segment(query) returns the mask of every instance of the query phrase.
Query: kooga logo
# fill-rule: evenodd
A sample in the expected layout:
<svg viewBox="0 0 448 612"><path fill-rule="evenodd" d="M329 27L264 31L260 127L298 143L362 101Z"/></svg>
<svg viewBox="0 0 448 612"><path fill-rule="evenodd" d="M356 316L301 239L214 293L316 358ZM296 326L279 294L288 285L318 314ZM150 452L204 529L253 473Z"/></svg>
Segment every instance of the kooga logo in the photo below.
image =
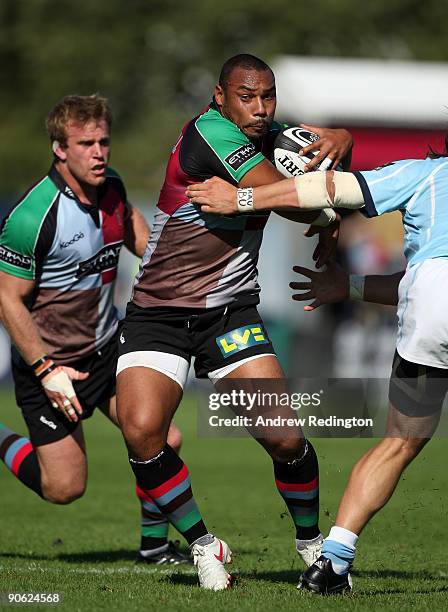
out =
<svg viewBox="0 0 448 612"><path fill-rule="evenodd" d="M84 238L84 234L81 230L73 236L71 240L66 242L60 241L60 248L62 249L66 248L70 246L81 239Z"/></svg>
<svg viewBox="0 0 448 612"><path fill-rule="evenodd" d="M120 251L123 241L113 243L103 246L100 251L88 259L82 262L78 265L78 269L76 273L76 278L82 278L93 274L97 274L114 268L118 265L118 260Z"/></svg>

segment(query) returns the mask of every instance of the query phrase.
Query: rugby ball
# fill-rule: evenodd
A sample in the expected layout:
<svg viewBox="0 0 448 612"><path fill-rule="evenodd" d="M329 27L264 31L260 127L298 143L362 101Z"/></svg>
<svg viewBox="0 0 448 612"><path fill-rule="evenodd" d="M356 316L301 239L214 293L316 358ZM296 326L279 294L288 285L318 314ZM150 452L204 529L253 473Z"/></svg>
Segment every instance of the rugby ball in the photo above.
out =
<svg viewBox="0 0 448 612"><path fill-rule="evenodd" d="M280 131L276 137L274 142L273 153L273 162L278 171L287 177L296 176L304 174L304 166L311 161L319 151L300 156L299 151L310 144L319 140L319 136L313 132L299 127L287 127ZM332 162L328 158L324 158L315 169L323 171L328 169Z"/></svg>

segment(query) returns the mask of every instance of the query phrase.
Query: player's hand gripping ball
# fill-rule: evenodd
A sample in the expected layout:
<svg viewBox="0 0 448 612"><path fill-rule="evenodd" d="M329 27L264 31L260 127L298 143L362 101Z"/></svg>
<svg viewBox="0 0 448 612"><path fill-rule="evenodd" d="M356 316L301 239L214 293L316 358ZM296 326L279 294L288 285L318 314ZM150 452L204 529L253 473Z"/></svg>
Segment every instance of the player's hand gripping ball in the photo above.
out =
<svg viewBox="0 0 448 612"><path fill-rule="evenodd" d="M305 155L299 155L299 151L311 144L318 141L321 138L315 133L300 127L287 127L278 134L274 142L273 155L273 162L278 171L288 178L298 176L305 173L305 166L319 153L318 149ZM333 162L327 156L313 169L323 171L328 169ZM338 170L343 168L338 167Z"/></svg>

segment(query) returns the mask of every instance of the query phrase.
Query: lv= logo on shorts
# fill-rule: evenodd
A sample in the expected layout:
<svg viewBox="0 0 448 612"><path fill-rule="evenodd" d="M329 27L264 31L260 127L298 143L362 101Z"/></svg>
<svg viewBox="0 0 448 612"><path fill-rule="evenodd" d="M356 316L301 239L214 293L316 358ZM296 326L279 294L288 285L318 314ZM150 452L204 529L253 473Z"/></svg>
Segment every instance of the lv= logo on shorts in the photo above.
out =
<svg viewBox="0 0 448 612"><path fill-rule="evenodd" d="M263 344L268 344L269 342L263 329L259 324L252 324L231 331L216 338L216 341L224 358L226 358L234 354L247 348Z"/></svg>

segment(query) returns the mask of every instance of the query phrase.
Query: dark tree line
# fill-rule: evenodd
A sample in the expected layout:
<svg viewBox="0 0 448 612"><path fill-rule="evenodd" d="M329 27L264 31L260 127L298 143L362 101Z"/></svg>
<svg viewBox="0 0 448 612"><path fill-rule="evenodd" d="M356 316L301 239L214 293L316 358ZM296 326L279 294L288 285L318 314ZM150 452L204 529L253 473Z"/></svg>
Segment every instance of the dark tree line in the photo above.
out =
<svg viewBox="0 0 448 612"><path fill-rule="evenodd" d="M279 54L375 57L447 61L448 47L445 42L446 3L438 0L380 0L362 4L354 0L324 0L313 2L282 0L256 0L218 2L214 0L191 0L184 2L168 0L0 0L0 194L9 195L18 192L45 171L50 161L49 149L43 127L46 111L66 93L100 93L110 98L115 117L113 163L122 173L130 186L150 194L158 189L169 149L186 118L206 104L221 63L229 56L242 51L254 53L269 61Z"/></svg>

